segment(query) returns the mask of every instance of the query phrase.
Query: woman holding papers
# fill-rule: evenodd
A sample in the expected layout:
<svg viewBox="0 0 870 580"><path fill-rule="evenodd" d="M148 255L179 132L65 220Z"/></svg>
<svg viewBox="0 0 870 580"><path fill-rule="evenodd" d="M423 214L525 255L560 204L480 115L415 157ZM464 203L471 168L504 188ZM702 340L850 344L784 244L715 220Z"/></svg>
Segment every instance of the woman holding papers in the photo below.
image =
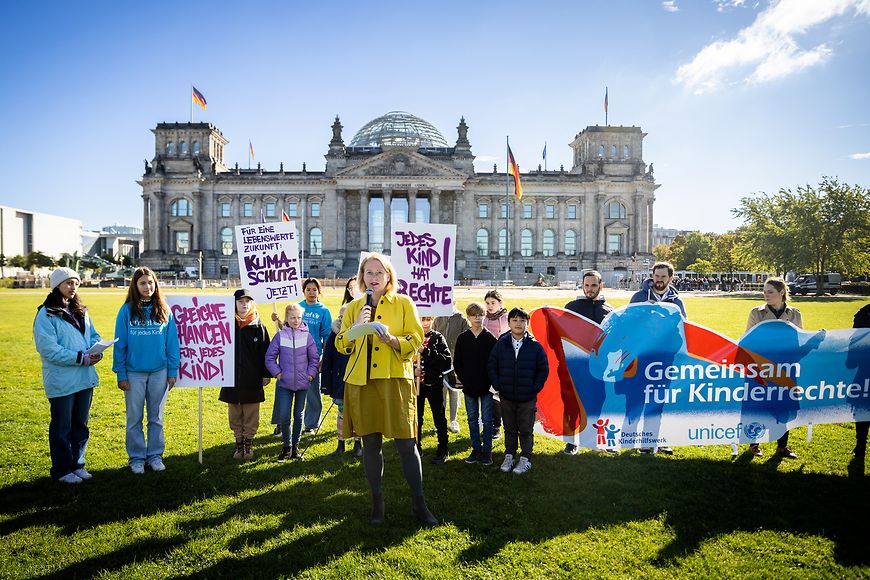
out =
<svg viewBox="0 0 870 580"><path fill-rule="evenodd" d="M44 389L50 404L49 442L51 462L51 478L67 484L76 484L92 477L84 468L86 450L89 436L88 421L94 386L98 385L98 377L93 365L102 360L102 353L89 354L88 349L101 340L77 294L80 278L77 272L68 268L56 268L50 275L51 292L39 307L34 322L34 341L41 358Z"/></svg>
<svg viewBox="0 0 870 580"><path fill-rule="evenodd" d="M180 359L178 335L174 318L160 291L156 275L148 267L139 267L133 274L127 297L116 317L113 371L117 374L118 386L125 393L126 415L126 449L131 470L135 475L144 473L146 463L153 472L166 470L161 458L165 447L162 410L161 406L168 389L175 385ZM147 445L143 429L144 408L147 408L148 436Z"/></svg>
<svg viewBox="0 0 870 580"><path fill-rule="evenodd" d="M421 462L415 444L417 428L416 391L414 386L412 358L422 342L423 334L416 307L409 297L396 293L398 281L395 270L387 256L372 252L363 259L358 272L358 289L366 294L348 304L335 344L338 352L349 355L345 379L344 406L344 437L362 436L364 469L371 490L373 503L371 523L377 525L384 522L385 508L381 487L383 468L382 442L384 436L393 438L401 459L403 473L412 493L412 509L419 521L427 525L437 525L438 521L428 510L423 495Z"/></svg>

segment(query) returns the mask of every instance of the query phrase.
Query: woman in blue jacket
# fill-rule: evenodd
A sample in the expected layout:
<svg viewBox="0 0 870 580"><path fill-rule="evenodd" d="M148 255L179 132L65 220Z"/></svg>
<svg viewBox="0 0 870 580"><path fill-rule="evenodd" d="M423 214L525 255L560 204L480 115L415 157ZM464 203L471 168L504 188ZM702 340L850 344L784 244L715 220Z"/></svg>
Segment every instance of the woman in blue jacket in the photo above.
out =
<svg viewBox="0 0 870 580"><path fill-rule="evenodd" d="M127 297L116 318L113 372L117 374L119 388L125 393L126 415L126 449L131 470L135 475L144 473L146 463L153 471L163 471L165 467L162 460L165 444L161 403L167 390L175 385L179 367L179 342L175 321L167 304L160 292L156 275L148 267L139 267L133 274ZM143 429L143 408L147 408L148 432L147 445Z"/></svg>
<svg viewBox="0 0 870 580"><path fill-rule="evenodd" d="M85 454L89 437L88 421L94 388L99 382L93 365L102 360L102 354L87 354L87 350L101 340L76 292L81 280L73 269L57 268L50 275L51 292L39 307L34 322L34 341L41 358L44 388L50 404L49 442L51 461L51 478L67 484L76 484L92 477L85 467Z"/></svg>

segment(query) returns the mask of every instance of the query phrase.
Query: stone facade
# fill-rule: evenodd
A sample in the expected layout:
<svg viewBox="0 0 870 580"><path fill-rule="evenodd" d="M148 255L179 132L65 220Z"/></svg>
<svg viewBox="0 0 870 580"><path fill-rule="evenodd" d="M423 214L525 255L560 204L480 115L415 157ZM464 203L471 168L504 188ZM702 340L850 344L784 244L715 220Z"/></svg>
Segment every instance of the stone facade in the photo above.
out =
<svg viewBox="0 0 870 580"><path fill-rule="evenodd" d="M589 126L571 142L574 163L570 170L535 170L521 174L524 196L517 201L505 172L476 172L464 118L457 128L458 138L454 147L405 146L345 147L341 123L335 118L324 171L284 171L283 162L277 171L225 166L223 151L227 141L216 127L207 123L160 123L155 129L155 154L141 179L145 239L141 262L161 272L196 266L201 251L205 278L238 277L233 226L260 222L262 212L267 221L277 221L285 211L303 234L303 263L307 274L320 277L348 276L356 270L360 251L377 249L388 253L391 221L457 224L457 280L503 280L506 266L514 283L532 283L541 273L564 279L591 267L601 270L608 282L637 267L637 259L651 258L654 191L658 186L642 157L643 132L637 127ZM505 228L508 232L509 251L505 252ZM505 202L510 216L505 219Z"/></svg>

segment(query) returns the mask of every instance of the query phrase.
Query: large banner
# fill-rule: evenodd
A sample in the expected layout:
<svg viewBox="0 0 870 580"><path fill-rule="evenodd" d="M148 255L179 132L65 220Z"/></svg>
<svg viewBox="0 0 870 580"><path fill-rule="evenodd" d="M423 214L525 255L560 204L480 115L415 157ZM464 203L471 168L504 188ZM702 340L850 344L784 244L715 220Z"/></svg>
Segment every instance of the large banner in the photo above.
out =
<svg viewBox="0 0 870 580"><path fill-rule="evenodd" d="M176 323L180 346L180 366L176 386L181 387L203 387L207 386L230 387L234 386L234 320L235 304L232 296L198 296L168 295L167 301Z"/></svg>
<svg viewBox="0 0 870 580"><path fill-rule="evenodd" d="M755 326L736 342L713 331L684 320L675 306L668 304L633 304L613 312L599 325L572 312L551 306L533 310L530 329L546 349L551 374L538 398L538 416L545 432L559 437L580 433L580 445L589 448L621 448L763 442L777 439L788 429L804 425L870 420L870 329L803 331L784 321L766 321Z"/></svg>
<svg viewBox="0 0 870 580"><path fill-rule="evenodd" d="M290 221L235 226L237 251L241 285L249 290L256 302L263 303L294 300L302 296L300 284L301 266L299 259L298 239L295 222Z"/></svg>
<svg viewBox="0 0 870 580"><path fill-rule="evenodd" d="M420 314L426 316L448 316L452 313L453 293L455 270L455 250L456 224L407 223L393 226L391 242L392 253L391 258L399 279L399 293L408 295L415 303Z"/></svg>

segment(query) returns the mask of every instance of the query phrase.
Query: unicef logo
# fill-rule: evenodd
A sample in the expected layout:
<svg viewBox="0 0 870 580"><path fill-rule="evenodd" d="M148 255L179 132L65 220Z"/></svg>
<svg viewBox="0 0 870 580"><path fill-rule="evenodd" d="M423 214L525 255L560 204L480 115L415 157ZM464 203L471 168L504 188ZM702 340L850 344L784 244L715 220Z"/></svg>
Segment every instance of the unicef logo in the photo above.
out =
<svg viewBox="0 0 870 580"><path fill-rule="evenodd" d="M765 425L755 422L745 425L744 429L747 436L753 439L760 439L765 433L767 429Z"/></svg>

